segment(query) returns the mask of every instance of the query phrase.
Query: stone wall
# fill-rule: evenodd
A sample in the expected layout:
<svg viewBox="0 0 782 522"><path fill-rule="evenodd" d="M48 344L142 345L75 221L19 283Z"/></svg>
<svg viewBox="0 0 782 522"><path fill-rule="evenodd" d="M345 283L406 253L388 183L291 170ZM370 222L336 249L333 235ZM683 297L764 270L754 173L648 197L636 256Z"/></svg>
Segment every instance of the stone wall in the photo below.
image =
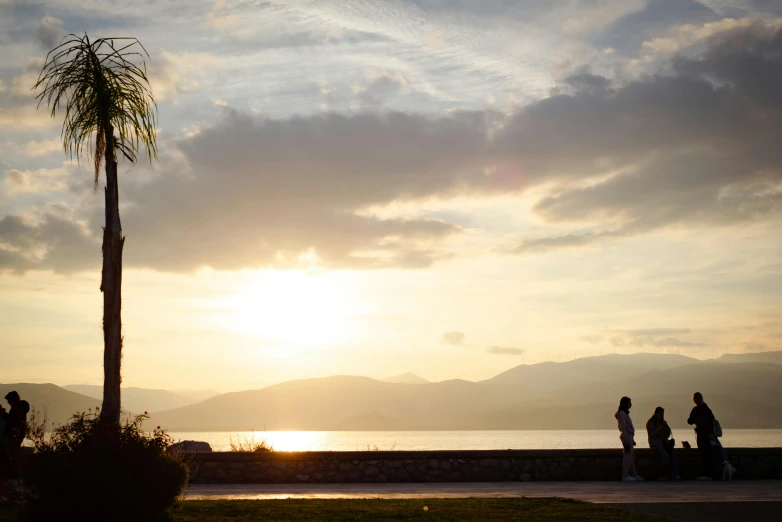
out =
<svg viewBox="0 0 782 522"><path fill-rule="evenodd" d="M193 471L192 482L197 483L349 483L526 481L573 481L618 480L621 475L621 449L612 450L509 450L487 451L424 451L286 452L245 453L221 452L193 454L188 456ZM728 450L731 461L738 470L735 479L759 479L782 478L782 449L733 448ZM655 479L659 474L658 458L650 449L638 449L636 459L639 473L647 479ZM699 473L699 456L696 449L679 450L682 478L691 478Z"/></svg>

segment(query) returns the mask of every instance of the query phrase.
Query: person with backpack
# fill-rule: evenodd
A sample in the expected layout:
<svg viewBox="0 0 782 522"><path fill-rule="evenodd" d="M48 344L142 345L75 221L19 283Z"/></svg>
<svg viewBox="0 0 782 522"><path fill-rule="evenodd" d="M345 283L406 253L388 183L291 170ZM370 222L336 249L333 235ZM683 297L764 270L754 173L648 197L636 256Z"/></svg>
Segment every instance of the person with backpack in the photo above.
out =
<svg viewBox="0 0 782 522"><path fill-rule="evenodd" d="M10 412L0 407L0 419L4 424L2 436L2 446L0 446L0 476L7 478L15 478L18 474L17 461L22 443L27 433L27 415L30 410L29 403L21 399L17 391L11 391L4 397L11 407Z"/></svg>
<svg viewBox="0 0 782 522"><path fill-rule="evenodd" d="M680 480L679 471L679 461L678 454L675 448L675 440L671 438L672 434L672 430L664 418L664 408L658 406L651 417L646 424L649 446L660 456L661 462L661 467L660 480L666 480L669 475L672 480ZM670 475L667 474L670 469Z"/></svg>
<svg viewBox="0 0 782 522"><path fill-rule="evenodd" d="M715 439L714 435L714 422L715 418L711 410L704 401L703 396L700 392L696 392L693 396L694 406L687 421L689 425L695 425L696 438L697 444L701 459L701 474L695 480L711 480L713 476L713 461L712 440Z"/></svg>
<svg viewBox="0 0 782 522"><path fill-rule="evenodd" d="M642 481L644 480L637 472L635 464L635 453L634 448L635 444L634 437L635 430L631 419L629 413L632 403L630 397L621 397L620 404L618 410L615 415L620 433L620 440L623 446L622 481L627 482Z"/></svg>

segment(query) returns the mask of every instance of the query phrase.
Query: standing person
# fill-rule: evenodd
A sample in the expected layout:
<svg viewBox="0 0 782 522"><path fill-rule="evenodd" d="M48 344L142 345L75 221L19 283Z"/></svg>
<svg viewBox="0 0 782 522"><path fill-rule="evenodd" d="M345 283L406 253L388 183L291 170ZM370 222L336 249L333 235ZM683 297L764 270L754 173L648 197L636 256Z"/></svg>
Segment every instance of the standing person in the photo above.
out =
<svg viewBox="0 0 782 522"><path fill-rule="evenodd" d="M714 425L714 416L712 412L705 402L701 393L697 391L693 396L693 401L695 404L687 421L689 425L695 425L696 438L702 465L701 475L695 478L698 480L711 480L713 473L713 464L711 442L713 437Z"/></svg>
<svg viewBox="0 0 782 522"><path fill-rule="evenodd" d="M623 447L622 476L622 481L628 482L645 480L637 473L635 463L635 453L634 448L635 444L634 437L635 430L631 419L629 413L632 403L630 397L622 397L618 410L615 415L620 433L620 437Z"/></svg>
<svg viewBox="0 0 782 522"><path fill-rule="evenodd" d="M2 469L0 473L9 478L15 478L18 473L16 462L21 446L27 432L27 415L30 409L29 403L21 399L17 391L10 391L4 398L12 408L7 412L4 410L0 411L0 417L5 424L2 437L3 441L1 450L3 454L0 458Z"/></svg>
<svg viewBox="0 0 782 522"><path fill-rule="evenodd" d="M667 472L670 470L670 477L674 480L680 480L678 454L675 448L674 440L669 440L673 432L664 418L664 408L658 406L651 417L646 424L649 446L661 457L661 470L660 479L664 480L668 478Z"/></svg>
<svg viewBox="0 0 782 522"><path fill-rule="evenodd" d="M5 408L0 405L0 448L2 448L4 443L4 434L6 422L5 421L5 416L7 413Z"/></svg>
<svg viewBox="0 0 782 522"><path fill-rule="evenodd" d="M10 461L6 450L4 434L6 425L5 418L7 413L4 407L0 404L0 481L6 478L9 473L10 465Z"/></svg>

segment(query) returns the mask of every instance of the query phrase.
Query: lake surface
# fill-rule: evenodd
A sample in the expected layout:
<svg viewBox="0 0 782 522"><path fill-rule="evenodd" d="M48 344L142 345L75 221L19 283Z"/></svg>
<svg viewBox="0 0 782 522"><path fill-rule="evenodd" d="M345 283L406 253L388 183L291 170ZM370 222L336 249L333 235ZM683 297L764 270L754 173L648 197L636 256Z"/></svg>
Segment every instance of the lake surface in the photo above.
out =
<svg viewBox="0 0 782 522"><path fill-rule="evenodd" d="M479 450L502 449L570 449L621 448L617 430L504 430L500 431L278 431L256 432L170 432L174 440L195 440L208 442L215 451L231 451L231 439L244 441L265 439L278 451L349 451L373 449L384 450ZM764 430L725 430L721 441L725 447L782 447L782 429ZM679 448L682 440L687 440L695 447L695 436L691 429L673 430ZM639 448L647 447L645 433L637 433L636 440Z"/></svg>

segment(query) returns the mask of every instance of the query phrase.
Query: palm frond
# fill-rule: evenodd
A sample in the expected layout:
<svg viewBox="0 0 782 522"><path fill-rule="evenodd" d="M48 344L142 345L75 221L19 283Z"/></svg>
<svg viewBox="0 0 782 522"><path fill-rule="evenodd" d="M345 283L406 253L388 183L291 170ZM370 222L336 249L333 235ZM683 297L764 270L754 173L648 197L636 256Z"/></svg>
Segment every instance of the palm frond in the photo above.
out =
<svg viewBox="0 0 782 522"><path fill-rule="evenodd" d="M102 38L91 42L86 34L82 37L71 34L64 38L62 43L49 52L34 89L44 88L37 96L39 106L45 102L54 118L59 110L65 110L61 135L66 156L80 161L86 145L94 161L96 188L98 183L101 162L108 144L112 144L112 158L118 150L130 161L135 162L140 148L144 148L150 162L158 156L156 139L157 107L152 94L146 70L145 58L150 56L137 39L128 37ZM112 127L116 136L105 135Z"/></svg>

